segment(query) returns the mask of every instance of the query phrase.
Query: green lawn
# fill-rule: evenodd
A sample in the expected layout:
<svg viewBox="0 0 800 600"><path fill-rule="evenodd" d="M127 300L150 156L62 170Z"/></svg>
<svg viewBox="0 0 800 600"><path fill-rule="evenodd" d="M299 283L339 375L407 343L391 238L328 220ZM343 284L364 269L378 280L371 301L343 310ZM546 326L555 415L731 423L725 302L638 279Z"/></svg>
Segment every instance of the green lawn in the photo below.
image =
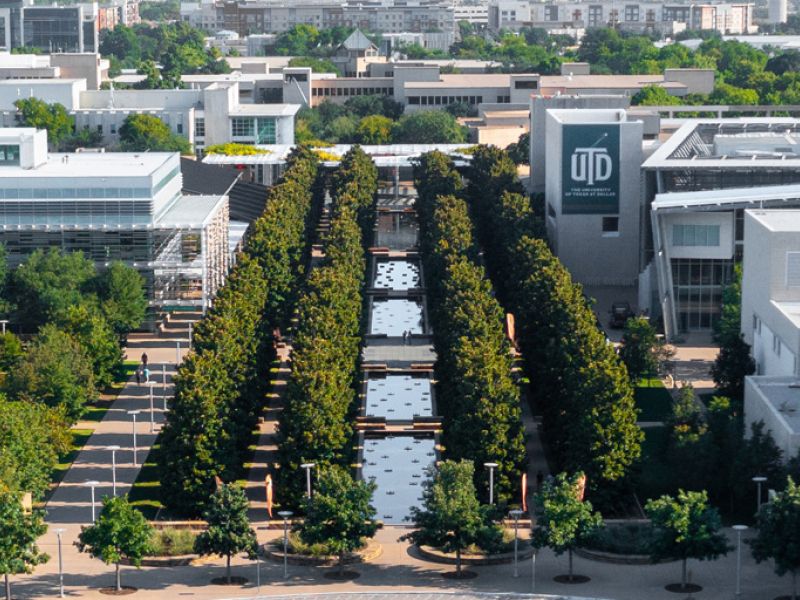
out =
<svg viewBox="0 0 800 600"><path fill-rule="evenodd" d="M136 361L124 361L121 367L116 373L114 382L109 388L105 390L100 399L88 406L81 420L93 422L101 422L110 406L121 392L129 378L136 370L139 363Z"/></svg>
<svg viewBox="0 0 800 600"><path fill-rule="evenodd" d="M65 454L59 457L59 462L51 473L52 490L59 484L77 456L81 449L85 444L93 432L93 429L79 429L75 428L70 430L72 439L69 451Z"/></svg>
<svg viewBox="0 0 800 600"><path fill-rule="evenodd" d="M157 466L153 461L154 453L158 446L154 445L146 458L129 494L129 499L132 505L141 511L147 519L154 520L159 511L164 508L160 498L160 483L158 475Z"/></svg>
<svg viewBox="0 0 800 600"><path fill-rule="evenodd" d="M667 419L671 412L672 399L670 394L659 379L642 379L634 389L634 398L636 403L636 407L641 411L637 420L645 422L662 421Z"/></svg>

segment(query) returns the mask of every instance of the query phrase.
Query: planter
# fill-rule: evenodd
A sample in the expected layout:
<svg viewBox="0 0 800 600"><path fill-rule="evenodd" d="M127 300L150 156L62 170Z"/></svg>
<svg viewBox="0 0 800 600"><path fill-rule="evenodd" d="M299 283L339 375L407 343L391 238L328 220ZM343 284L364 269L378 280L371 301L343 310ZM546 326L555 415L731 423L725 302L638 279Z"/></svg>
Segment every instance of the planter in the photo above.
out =
<svg viewBox="0 0 800 600"><path fill-rule="evenodd" d="M161 557L155 556L146 557L142 559L141 566L146 567L167 567L186 566L207 564L216 560L214 556L201 557L195 554L188 554L190 555L166 556ZM127 559L123 558L120 562L121 565L130 566L131 564Z"/></svg>
<svg viewBox="0 0 800 600"><path fill-rule="evenodd" d="M613 553L582 548L578 548L574 550L575 555L579 556L585 559L604 563L624 565L649 565L654 564L651 560L649 556L645 555L626 555ZM675 562L670 560L663 560L656 563L657 564Z"/></svg>
<svg viewBox="0 0 800 600"><path fill-rule="evenodd" d="M289 552L286 557L289 564L301 566L331 566L338 565L338 556L312 556L296 554ZM353 564L369 562L379 557L382 553L382 546L375 541L369 541L366 547L354 553L345 555L344 564ZM284 555L282 549L277 549L273 547L265 547L265 554L266 558L273 561L282 563L284 559Z"/></svg>
<svg viewBox="0 0 800 600"><path fill-rule="evenodd" d="M514 562L514 551L490 555L466 554L462 554L461 559L462 565L487 565L508 564ZM456 565L456 558L455 554L442 552L432 547L415 545L414 548L419 558L435 563L452 565ZM517 555L519 561L530 559L533 553L533 548L526 543L525 546L520 548Z"/></svg>

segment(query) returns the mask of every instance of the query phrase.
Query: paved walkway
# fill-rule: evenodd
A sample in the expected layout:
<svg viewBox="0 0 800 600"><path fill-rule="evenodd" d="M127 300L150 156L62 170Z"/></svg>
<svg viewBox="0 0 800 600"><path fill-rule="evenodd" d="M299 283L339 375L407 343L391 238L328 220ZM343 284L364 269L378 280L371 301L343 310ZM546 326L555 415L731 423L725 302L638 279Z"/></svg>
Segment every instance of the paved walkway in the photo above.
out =
<svg viewBox="0 0 800 600"><path fill-rule="evenodd" d="M425 562L415 557L406 542L396 542L407 529L390 527L379 531L376 540L383 545L383 554L372 563L355 567L362 577L352 582L337 582L323 577L329 569L289 565L289 579L284 581L282 563L261 562L261 595L272 597L293 594L314 594L331 593L334 597L343 592L359 591L377 595L382 592L454 592L461 598L474 592L503 593L530 593L534 586L531 560L519 566L520 577L514 578L512 564L469 568L479 574L476 579L460 581L444 579L442 573L453 570L452 566ZM664 586L680 579L680 563L634 566L613 565L575 558L575 572L591 576L591 582L580 585L567 585L554 582L553 577L567 571L567 556L556 557L547 549L536 560L535 591L542 594L571 595L622 600L681 600L687 597L665 591ZM251 597L256 595L256 563L237 557L234 561L234 574L250 579L246 587L210 585L210 580L224 574L224 560L215 560L199 566L136 569L123 567L123 584L139 587L136 600L158 600L184 598L213 599ZM113 583L113 568L78 552L74 547L64 544L65 585L68 597L97 599L106 598L97 589ZM734 600L736 556L734 552L714 562L689 562L693 581L704 586L704 590L692 596L698 600ZM54 534L50 533L42 540L42 548L55 558L31 575L12 577L14 597L20 600L57 597L57 551ZM742 600L771 600L790 591L790 579L777 577L769 564L756 565L745 549L742 564ZM279 530L268 532L279 537Z"/></svg>

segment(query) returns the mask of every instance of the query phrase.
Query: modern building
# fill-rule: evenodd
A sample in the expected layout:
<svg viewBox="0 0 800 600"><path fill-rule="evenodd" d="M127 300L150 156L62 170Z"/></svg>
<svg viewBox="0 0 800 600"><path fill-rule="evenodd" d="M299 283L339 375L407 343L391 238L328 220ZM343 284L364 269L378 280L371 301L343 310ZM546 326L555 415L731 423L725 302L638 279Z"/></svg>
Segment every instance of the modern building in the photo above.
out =
<svg viewBox="0 0 800 600"><path fill-rule="evenodd" d="M691 120L683 125L651 154L642 165L645 176L644 208L649 212L652 233L643 249L642 264L647 265L652 258L657 282L658 306L652 308L662 314L666 336L673 337L682 332L712 329L719 318L723 288L731 281L734 264L742 259L745 245L744 210L749 208L800 207L800 200L795 193L800 176L800 120L787 118L748 118L741 119Z"/></svg>
<svg viewBox="0 0 800 600"><path fill-rule="evenodd" d="M120 260L138 270L144 277L151 307L156 310L180 306L206 308L223 282L229 266L228 235L229 221L227 196L184 196L178 153L120 153L86 152L66 154L48 154L46 132L28 128L8 128L0 130L0 239L5 247L10 265L17 265L36 249L55 247L68 251L81 251L101 269L112 261Z"/></svg>
<svg viewBox="0 0 800 600"><path fill-rule="evenodd" d="M304 0L290 5L280 0L230 0L202 0L198 2L181 2L181 18L192 25L213 32L222 29L236 31L240 36L268 33L282 33L299 24L307 24L322 29L340 26L359 28L368 31L386 33L410 32L415 33L437 30L454 32L456 30L453 4L441 0Z"/></svg>
<svg viewBox="0 0 800 600"><path fill-rule="evenodd" d="M763 423L765 433L770 433L778 448L782 449L784 461L795 458L800 450L800 384L795 376L780 377L750 376L745 378L744 419L746 426L745 434L750 435L752 424Z"/></svg>
<svg viewBox="0 0 800 600"><path fill-rule="evenodd" d="M545 2L535 2L528 0L489 0L488 23L490 29L497 30L505 28L518 30L523 27L535 27L550 30L568 30L579 31L595 27L609 27L637 33L653 32L663 35L673 35L687 29L696 30L712 30L732 34L755 33L758 28L753 22L754 3L711 2L705 3L682 2L676 3L642 2L618 3L608 0L593 2L552 0Z"/></svg>
<svg viewBox="0 0 800 600"><path fill-rule="evenodd" d="M107 143L114 144L119 140L119 129L130 114L151 114L160 118L177 134L185 136L198 150L211 145L232 142L252 144L294 143L294 116L301 106L284 104L241 104L238 82L213 83L201 89L155 90L88 90L84 79L43 79L39 80L0 80L0 124L14 126L16 113L14 102L21 97L35 97L49 103L60 102L75 118L77 128L92 128L102 134Z"/></svg>
<svg viewBox="0 0 800 600"><path fill-rule="evenodd" d="M598 110L552 109L547 111L546 132L548 158L546 180L546 221L548 236L554 250L575 279L586 285L601 286L635 286L639 271L641 177L643 122L629 119L624 110L615 109Z"/></svg>

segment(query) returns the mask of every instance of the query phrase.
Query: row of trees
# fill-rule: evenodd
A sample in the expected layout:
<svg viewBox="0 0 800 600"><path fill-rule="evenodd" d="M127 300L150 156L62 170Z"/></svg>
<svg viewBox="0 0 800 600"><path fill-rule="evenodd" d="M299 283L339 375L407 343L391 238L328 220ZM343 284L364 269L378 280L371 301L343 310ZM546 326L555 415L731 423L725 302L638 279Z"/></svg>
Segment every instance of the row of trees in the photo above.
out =
<svg viewBox="0 0 800 600"><path fill-rule="evenodd" d="M590 487L596 489L602 484L623 479L639 456L643 435L636 423L637 416L631 384L625 367L598 327L589 301L544 240L542 223L517 181L515 165L506 152L493 147L482 146L475 152L467 175L469 182L466 193L486 256L488 266L502 303L515 316L516 336L524 357L532 403L542 413L544 434L554 466L559 470L586 472Z"/></svg>
<svg viewBox="0 0 800 600"><path fill-rule="evenodd" d="M394 143L461 143L467 141L466 129L458 123L454 115L446 110L432 110L403 115L403 105L386 96L371 95L350 98L342 105L327 101L314 108L305 108L297 114L296 135L299 142L312 142L320 140L329 143L385 144Z"/></svg>
<svg viewBox="0 0 800 600"><path fill-rule="evenodd" d="M503 330L504 314L494 295L483 266L477 262L478 254L465 201L456 196L460 188L460 178L449 158L438 152L423 155L415 169L415 183L419 195L416 206L420 222L422 258L425 267L437 355L436 371L438 407L444 419L444 444L448 458L499 463L496 481L497 498L506 502L516 495L517 479L527 463L521 413L519 389L512 376L511 346Z"/></svg>
<svg viewBox="0 0 800 600"><path fill-rule="evenodd" d="M313 462L320 468L339 463L349 464L352 437L351 418L356 401L356 386L362 327L363 292L366 270L365 247L370 241L369 233L374 217L374 202L377 189L377 170L370 158L357 145L345 155L330 181L333 206L330 232L326 241L324 262L310 273L304 293L298 304L298 326L293 340L292 369L286 395L286 405L279 418L279 441L280 465L278 480L282 495L281 503L297 506L303 489L298 467L305 462Z"/></svg>
<svg viewBox="0 0 800 600"><path fill-rule="evenodd" d="M290 158L282 182L271 189L264 213L255 221L245 246L212 308L194 328L193 349L178 371L173 405L162 433L157 459L161 473L162 502L176 512L192 515L200 514L213 490L216 476L225 481L233 481L241 474L256 419L263 407L269 367L274 358L273 331L288 324L304 274L310 247L311 232L318 216L320 196L317 192L317 160L307 148L299 147Z"/></svg>

